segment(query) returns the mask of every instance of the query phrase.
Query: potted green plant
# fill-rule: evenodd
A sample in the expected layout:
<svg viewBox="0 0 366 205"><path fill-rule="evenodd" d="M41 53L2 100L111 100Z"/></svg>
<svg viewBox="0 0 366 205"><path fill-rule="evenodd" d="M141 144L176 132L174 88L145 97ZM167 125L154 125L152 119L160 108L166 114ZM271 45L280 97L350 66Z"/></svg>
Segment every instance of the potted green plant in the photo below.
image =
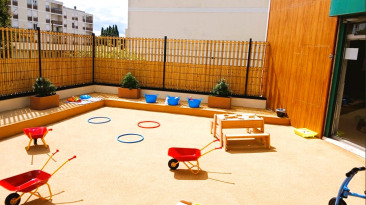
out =
<svg viewBox="0 0 366 205"><path fill-rule="evenodd" d="M225 79L223 79L217 83L212 90L209 96L208 97L208 107L217 108L221 108L230 109L231 107L231 97L230 99L231 91L229 90L229 86L226 82Z"/></svg>
<svg viewBox="0 0 366 205"><path fill-rule="evenodd" d="M121 87L118 88L118 97L123 98L136 99L140 98L140 92L139 83L135 77L129 72L124 76L124 77L121 83Z"/></svg>
<svg viewBox="0 0 366 205"><path fill-rule="evenodd" d="M36 95L30 97L30 108L32 109L41 110L48 109L54 107L58 107L59 105L59 95L56 94L56 87L47 79L42 77L38 77L40 78L37 78L33 86L34 92L35 90Z"/></svg>

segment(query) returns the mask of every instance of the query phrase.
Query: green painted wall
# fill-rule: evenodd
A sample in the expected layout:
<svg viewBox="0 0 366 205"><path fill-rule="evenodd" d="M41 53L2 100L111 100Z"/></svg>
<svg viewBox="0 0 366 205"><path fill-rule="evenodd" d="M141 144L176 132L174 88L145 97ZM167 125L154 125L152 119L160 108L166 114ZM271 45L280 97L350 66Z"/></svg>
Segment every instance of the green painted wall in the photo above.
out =
<svg viewBox="0 0 366 205"><path fill-rule="evenodd" d="M343 15L356 14L366 12L366 1L364 0L331 0L330 11L330 16L338 16Z"/></svg>

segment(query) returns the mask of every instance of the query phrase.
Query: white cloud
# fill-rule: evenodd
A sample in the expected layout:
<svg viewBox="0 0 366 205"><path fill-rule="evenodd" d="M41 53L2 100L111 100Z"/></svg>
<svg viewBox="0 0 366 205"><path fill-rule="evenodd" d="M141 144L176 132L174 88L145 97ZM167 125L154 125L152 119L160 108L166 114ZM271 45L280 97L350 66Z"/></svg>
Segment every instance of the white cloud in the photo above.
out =
<svg viewBox="0 0 366 205"><path fill-rule="evenodd" d="M117 24L120 36L123 36L127 27L128 19L128 0L77 0L79 1L71 0L61 0L66 7L73 8L76 6L78 10L81 10L91 14L93 14L93 31L96 35L100 35L101 27L105 27L111 25Z"/></svg>

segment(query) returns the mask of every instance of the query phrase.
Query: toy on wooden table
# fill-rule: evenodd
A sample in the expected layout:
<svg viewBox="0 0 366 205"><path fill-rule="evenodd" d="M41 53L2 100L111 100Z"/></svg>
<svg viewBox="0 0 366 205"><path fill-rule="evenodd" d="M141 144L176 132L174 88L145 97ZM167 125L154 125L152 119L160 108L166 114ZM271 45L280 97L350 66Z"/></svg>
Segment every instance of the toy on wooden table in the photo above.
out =
<svg viewBox="0 0 366 205"><path fill-rule="evenodd" d="M29 128L24 128L24 132L28 137L30 140L28 145L26 149L27 150L29 150L32 140L34 140L34 144L37 145L37 139L41 139L45 147L47 148L48 146L45 141L44 139L48 132L48 131L52 131L52 129L48 129L45 127L33 127Z"/></svg>
<svg viewBox="0 0 366 205"><path fill-rule="evenodd" d="M69 102L81 102L82 101L79 97L75 96L73 96L69 98L66 100Z"/></svg>
<svg viewBox="0 0 366 205"><path fill-rule="evenodd" d="M19 205L21 198L25 193L29 193L39 198L46 200L51 200L53 195L52 194L48 180L60 169L68 162L77 157L74 156L66 161L57 169L51 174L46 172L42 171L49 161L58 151L57 149L49 158L42 168L39 170L35 170L23 173L15 176L0 180L0 186L1 186L10 191L16 191L8 195L5 200L5 205ZM47 185L50 194L48 198L43 197L37 192L39 188L44 185ZM21 196L16 192L22 192Z"/></svg>

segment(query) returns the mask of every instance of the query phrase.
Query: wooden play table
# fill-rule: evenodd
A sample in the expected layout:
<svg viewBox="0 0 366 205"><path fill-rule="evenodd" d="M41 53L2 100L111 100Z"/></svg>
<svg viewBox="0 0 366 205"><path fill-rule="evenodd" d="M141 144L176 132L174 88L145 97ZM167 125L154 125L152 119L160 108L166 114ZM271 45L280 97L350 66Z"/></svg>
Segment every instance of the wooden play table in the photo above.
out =
<svg viewBox="0 0 366 205"><path fill-rule="evenodd" d="M270 147L270 143L269 134L264 133L264 119L255 115L235 114L218 114L214 116L214 120L212 126L212 131L214 136L220 139L222 148L224 144L223 141L227 142L227 138L257 138L265 141L268 148ZM247 128L247 133L245 133L230 135L224 135L223 132L224 129L232 129L235 128Z"/></svg>

